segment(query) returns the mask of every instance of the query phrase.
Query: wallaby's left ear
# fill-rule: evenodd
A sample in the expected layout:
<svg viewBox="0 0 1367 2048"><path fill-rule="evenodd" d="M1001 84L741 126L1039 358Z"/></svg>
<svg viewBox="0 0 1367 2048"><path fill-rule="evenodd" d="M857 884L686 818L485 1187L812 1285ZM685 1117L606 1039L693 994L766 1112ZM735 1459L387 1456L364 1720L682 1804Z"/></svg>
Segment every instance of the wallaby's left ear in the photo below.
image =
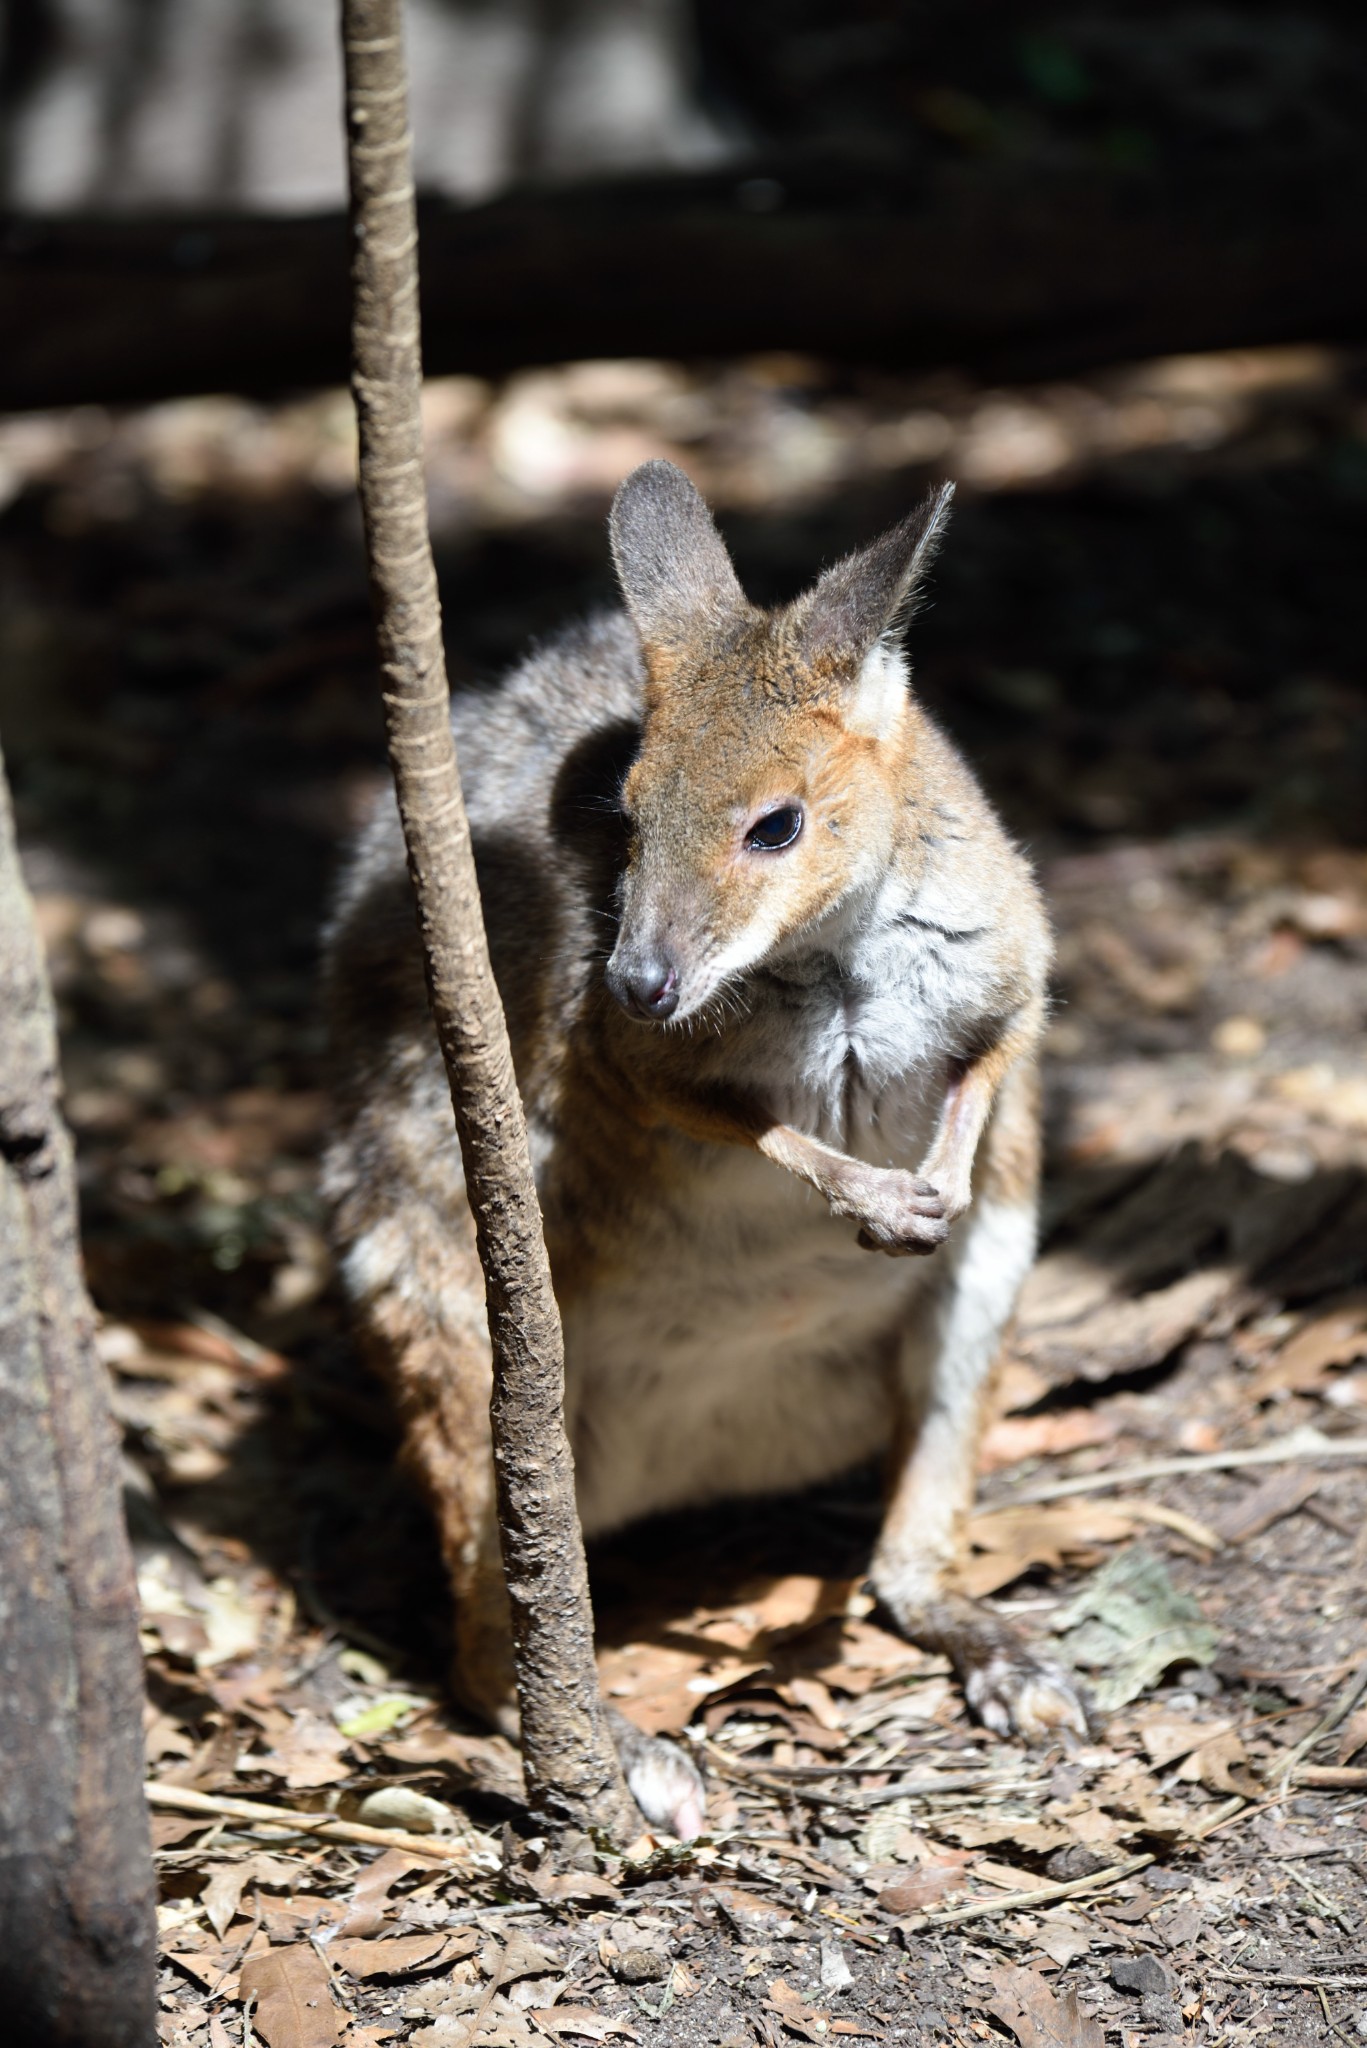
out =
<svg viewBox="0 0 1367 2048"><path fill-rule="evenodd" d="M867 655L881 638L904 624L917 588L934 555L946 525L955 486L947 482L934 490L914 512L875 542L828 569L812 590L804 631L804 641L811 656Z"/></svg>

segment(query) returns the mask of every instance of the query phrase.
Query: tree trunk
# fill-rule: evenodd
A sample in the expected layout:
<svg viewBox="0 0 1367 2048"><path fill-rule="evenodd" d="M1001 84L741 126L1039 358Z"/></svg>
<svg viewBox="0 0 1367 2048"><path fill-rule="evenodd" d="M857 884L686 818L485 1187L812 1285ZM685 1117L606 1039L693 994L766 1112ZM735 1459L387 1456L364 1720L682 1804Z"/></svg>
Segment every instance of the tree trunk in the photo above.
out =
<svg viewBox="0 0 1367 2048"><path fill-rule="evenodd" d="M117 1447L80 1264L72 1147L58 1108L56 1023L31 908L18 866L7 788L0 760L0 1444L0 2002L5 2040L16 2048L147 2048L154 2040L154 1889L143 1779L142 1686L135 1583L122 1514Z"/></svg>
<svg viewBox="0 0 1367 2048"><path fill-rule="evenodd" d="M1011 380L1062 375L1144 355L1309 340L1352 342L1367 337L1367 265L1359 261L1367 169L1312 158L1261 161L1254 154L1174 173L945 162L919 174L777 160L744 171L622 179L520 192L471 209L434 201L420 208L426 271L421 305L428 371L498 373L525 365L596 356L702 357L778 348L912 371L948 367ZM0 224L0 408L148 399L212 390L264 393L341 381L346 363L345 231L338 216L277 220L191 215L121 221L16 219Z"/></svg>
<svg viewBox="0 0 1367 2048"><path fill-rule="evenodd" d="M431 1007L446 1064L486 1289L493 1362L492 1424L502 1552L511 1605L525 1775L530 1801L541 1810L622 1835L640 1826L603 1718L594 1662L592 1617L563 1408L563 1344L504 1015L491 969L452 735L437 589L428 533L422 461L416 222L412 190L400 0L342 0L353 254L353 388L360 435L360 492L381 663L388 744L416 898Z"/></svg>

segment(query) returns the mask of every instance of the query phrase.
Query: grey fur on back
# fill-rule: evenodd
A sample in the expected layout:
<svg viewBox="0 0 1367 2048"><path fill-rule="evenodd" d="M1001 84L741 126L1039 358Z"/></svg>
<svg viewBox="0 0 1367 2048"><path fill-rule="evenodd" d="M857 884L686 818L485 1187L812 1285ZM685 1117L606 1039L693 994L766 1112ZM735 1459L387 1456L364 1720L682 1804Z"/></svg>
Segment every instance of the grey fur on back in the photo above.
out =
<svg viewBox="0 0 1367 2048"><path fill-rule="evenodd" d="M621 612L601 612L543 642L494 689L454 695L452 718L495 972L508 1013L515 1057L535 1028L549 968L560 978L558 1008L600 966L611 946L610 905L625 848L616 795L639 738L644 671L637 636ZM324 940L335 1086L343 1098L372 1083L389 1064L394 1037L430 1033L402 836L392 794L384 794L341 874Z"/></svg>

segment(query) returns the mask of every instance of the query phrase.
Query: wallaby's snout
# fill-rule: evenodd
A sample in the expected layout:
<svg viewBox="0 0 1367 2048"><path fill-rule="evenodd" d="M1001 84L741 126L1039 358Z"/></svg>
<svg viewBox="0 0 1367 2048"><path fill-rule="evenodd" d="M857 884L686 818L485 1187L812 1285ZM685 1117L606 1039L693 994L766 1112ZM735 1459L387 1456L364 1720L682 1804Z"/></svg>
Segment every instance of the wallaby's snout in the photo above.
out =
<svg viewBox="0 0 1367 2048"><path fill-rule="evenodd" d="M610 992L629 1014L649 1021L665 1021L678 1008L680 983L678 970L660 949L641 950L619 946L609 962L605 978Z"/></svg>

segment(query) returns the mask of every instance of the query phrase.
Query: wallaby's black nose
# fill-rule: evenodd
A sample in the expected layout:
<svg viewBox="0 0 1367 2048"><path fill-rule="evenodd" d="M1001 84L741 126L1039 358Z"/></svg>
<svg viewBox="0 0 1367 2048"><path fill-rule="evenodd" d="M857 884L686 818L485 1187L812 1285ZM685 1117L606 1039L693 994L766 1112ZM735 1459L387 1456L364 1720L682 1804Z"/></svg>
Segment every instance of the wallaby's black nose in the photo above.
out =
<svg viewBox="0 0 1367 2048"><path fill-rule="evenodd" d="M608 981L613 996L632 1014L654 1020L663 1020L672 1014L678 1003L679 980L677 970L658 959L648 959L629 968L609 968Z"/></svg>

